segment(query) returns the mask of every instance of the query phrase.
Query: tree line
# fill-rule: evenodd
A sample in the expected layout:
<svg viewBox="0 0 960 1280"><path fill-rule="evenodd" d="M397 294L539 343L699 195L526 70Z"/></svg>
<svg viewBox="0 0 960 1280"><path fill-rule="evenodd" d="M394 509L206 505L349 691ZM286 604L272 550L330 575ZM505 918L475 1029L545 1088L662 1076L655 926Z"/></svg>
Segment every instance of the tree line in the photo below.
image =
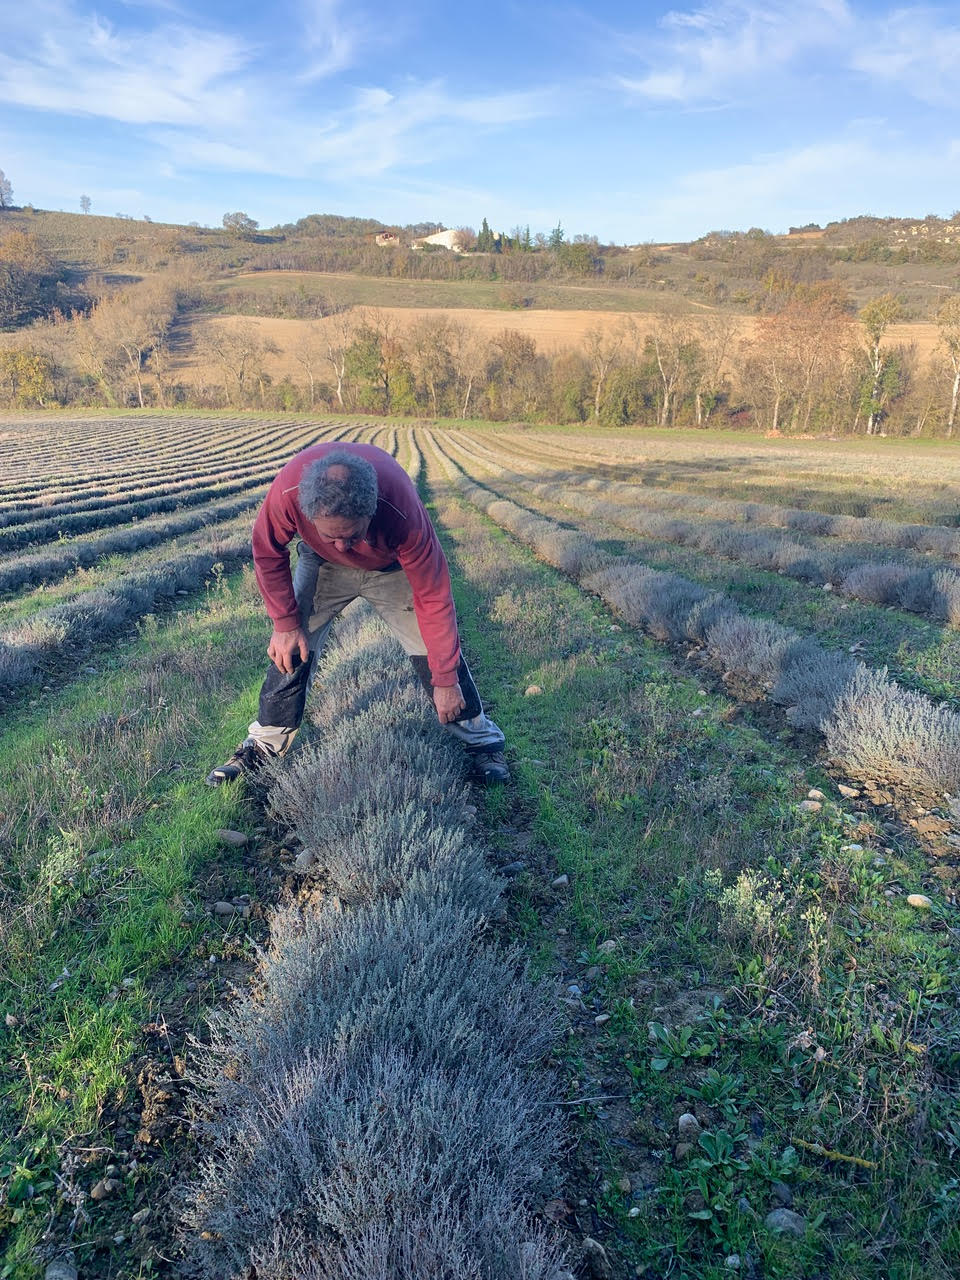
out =
<svg viewBox="0 0 960 1280"><path fill-rule="evenodd" d="M960 294L951 295L937 311L938 347L925 361L913 347L891 342L891 328L902 316L894 295L880 295L856 312L833 282L784 286L778 309L757 319L747 337L738 318L721 314L663 314L646 327L629 318L588 331L574 348L550 354L539 351L534 337L508 325L491 337L481 336L453 312L422 316L401 329L394 313L330 306L313 296L288 353L298 373L279 378L270 371L278 351L255 321L239 317L184 321L181 310L195 298L190 285L160 276L101 297L88 311L22 332L0 352L0 404L24 408L62 403L141 407L173 405L345 412L539 422L593 422L606 426L741 426L774 433L955 434L960 403Z"/></svg>

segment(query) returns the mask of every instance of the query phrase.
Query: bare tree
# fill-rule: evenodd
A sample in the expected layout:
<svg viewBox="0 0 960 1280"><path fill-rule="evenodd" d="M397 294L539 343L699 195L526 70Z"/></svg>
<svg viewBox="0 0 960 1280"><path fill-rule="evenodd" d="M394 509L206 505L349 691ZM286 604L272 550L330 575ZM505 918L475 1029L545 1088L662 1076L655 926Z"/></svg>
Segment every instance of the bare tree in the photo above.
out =
<svg viewBox="0 0 960 1280"><path fill-rule="evenodd" d="M92 202L90 197L86 194L82 194L79 201L80 207L83 214L89 214Z"/></svg>
<svg viewBox="0 0 960 1280"><path fill-rule="evenodd" d="M937 312L937 322L940 332L940 344L945 350L953 372L951 395L946 434L951 438L956 423L958 404L960 397L960 294L954 294L945 301Z"/></svg>
<svg viewBox="0 0 960 1280"><path fill-rule="evenodd" d="M262 339L258 328L252 321L240 321L234 324L211 326L200 343L201 352L220 368L224 386L224 394L231 405L242 405L252 379L258 382L262 401L265 378L261 366L264 355L278 351L275 345Z"/></svg>
<svg viewBox="0 0 960 1280"><path fill-rule="evenodd" d="M678 402L682 396L685 384L696 379L696 370L700 357L700 345L687 317L678 315L667 315L660 318L650 335L650 341L661 381L661 399L658 420L660 426L669 425L674 419Z"/></svg>
<svg viewBox="0 0 960 1280"><path fill-rule="evenodd" d="M411 328L408 335L410 357L414 372L430 396L433 416L437 417L440 413L441 396L454 379L454 367L450 348L452 337L449 316L422 316Z"/></svg>
<svg viewBox="0 0 960 1280"><path fill-rule="evenodd" d="M13 192L11 183L2 170L0 170L0 209L12 206Z"/></svg>
<svg viewBox="0 0 960 1280"><path fill-rule="evenodd" d="M584 338L588 358L592 368L594 384L594 418L599 420L603 388L607 376L618 360L630 327L635 330L632 321L621 323L610 331L597 328L587 331Z"/></svg>
<svg viewBox="0 0 960 1280"><path fill-rule="evenodd" d="M881 391L889 356L882 348L883 339L889 326L900 318L901 308L899 301L892 294L888 293L868 302L859 314L868 339L868 355L872 377L872 385L867 407L868 412L866 432L869 436L876 432L881 412Z"/></svg>
<svg viewBox="0 0 960 1280"><path fill-rule="evenodd" d="M336 305L331 313L318 323L326 353L326 361L331 367L335 384L334 389L339 407L344 409L344 397L343 393L346 375L347 352L350 346L353 326L350 311L346 306ZM359 312L361 324L363 313Z"/></svg>

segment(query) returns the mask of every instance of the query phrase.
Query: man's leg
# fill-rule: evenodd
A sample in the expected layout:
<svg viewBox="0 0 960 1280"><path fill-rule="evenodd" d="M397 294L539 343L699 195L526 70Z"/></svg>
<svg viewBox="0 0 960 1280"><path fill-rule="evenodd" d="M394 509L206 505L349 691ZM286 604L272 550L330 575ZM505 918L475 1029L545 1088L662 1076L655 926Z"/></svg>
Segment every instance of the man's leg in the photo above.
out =
<svg viewBox="0 0 960 1280"><path fill-rule="evenodd" d="M360 595L371 604L410 657L417 674L432 701L433 689L426 649L414 609L412 591L409 581L402 570L365 575ZM486 714L466 661L461 657L457 674L466 705L458 720L444 726L446 730L460 741L471 761L474 772L487 783L505 782L510 778L503 752L505 741L502 731Z"/></svg>
<svg viewBox="0 0 960 1280"><path fill-rule="evenodd" d="M309 548L301 544L294 579L294 591L300 613L301 625L308 635L308 657L305 662L294 656L295 668L291 674L283 673L271 662L260 692L258 718L249 724L247 737L228 762L211 771L207 778L209 786L233 780L245 773L253 772L268 759L283 756L289 749L301 724L318 657L322 654L333 619L355 598L361 575L324 562Z"/></svg>

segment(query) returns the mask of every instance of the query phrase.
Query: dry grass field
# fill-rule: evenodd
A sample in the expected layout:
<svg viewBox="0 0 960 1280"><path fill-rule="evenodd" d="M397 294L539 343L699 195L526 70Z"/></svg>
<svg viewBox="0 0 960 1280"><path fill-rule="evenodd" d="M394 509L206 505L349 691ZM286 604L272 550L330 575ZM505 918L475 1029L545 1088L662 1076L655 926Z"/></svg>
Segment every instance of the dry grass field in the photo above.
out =
<svg viewBox="0 0 960 1280"><path fill-rule="evenodd" d="M187 1276L201 1280L347 1280L404 1274L425 1280L763 1276L949 1280L960 1269L960 967L960 520L956 450L943 443L775 440L717 432L616 432L274 416L146 414L0 421L0 772L0 1133L0 1276L40 1280L49 1262L71 1255L83 1280ZM419 484L450 562L464 649L507 737L513 784L476 795L395 645L361 615L337 625L297 750L261 788L208 790L202 777L244 734L262 677L267 624L248 565L250 525L268 480L290 454L314 439L367 440L394 453Z"/></svg>

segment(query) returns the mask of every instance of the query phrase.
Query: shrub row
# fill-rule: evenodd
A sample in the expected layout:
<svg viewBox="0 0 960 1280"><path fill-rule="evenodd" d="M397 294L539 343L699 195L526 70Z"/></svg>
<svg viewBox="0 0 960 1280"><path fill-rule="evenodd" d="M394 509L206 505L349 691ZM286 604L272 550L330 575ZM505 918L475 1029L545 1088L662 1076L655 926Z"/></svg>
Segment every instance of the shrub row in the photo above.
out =
<svg viewBox="0 0 960 1280"><path fill-rule="evenodd" d="M57 659L77 657L92 645L105 639L133 620L153 610L159 602L175 595L178 591L194 589L209 577L218 564L228 567L251 558L249 530L224 538L212 539L208 547L184 553L137 573L126 575L111 586L91 590L71 601L42 611L0 634L0 687L13 689L34 681L40 667Z"/></svg>
<svg viewBox="0 0 960 1280"><path fill-rule="evenodd" d="M945 566L922 566L859 558L855 552L840 553L808 547L796 541L708 520L687 521L656 511L636 510L635 487L615 483L591 485L589 492L565 482L531 482L525 474L508 471L497 459L496 454L485 448L482 453L457 444L461 453L479 460L483 466L524 485L530 492L644 536L696 549L807 582L828 583L844 595L868 602L889 605L930 616L953 625L960 625L960 573ZM627 506L606 496L626 498Z"/></svg>
<svg viewBox="0 0 960 1280"><path fill-rule="evenodd" d="M825 736L828 756L851 777L902 787L925 795L960 794L960 715L891 681L884 671L873 671L847 655L831 651L779 624L743 614L729 598L675 574L656 571L641 564L606 553L582 533L562 529L554 521L534 515L469 479L432 440L452 481L467 500L624 616L632 624L643 627L660 640L696 644L708 665L743 686L750 696L765 696L787 708L787 717L798 727L817 730Z"/></svg>
<svg viewBox="0 0 960 1280"><path fill-rule="evenodd" d="M137 484L123 480L111 485L99 484L92 488L76 481L69 491L79 496L73 497L63 496L55 489L42 489L29 500L4 503L0 512L0 528L18 524L24 525L51 516L51 505L56 518L81 512L105 510L132 502L173 496L197 490L205 484L218 487L263 471L270 466L277 469L298 449L322 437L324 433L311 431L290 442L286 435L280 443L283 448L274 448L271 441L264 441L259 456L242 464L226 466L212 462L200 467L185 470L183 460L171 455L167 475L145 474Z"/></svg>
<svg viewBox="0 0 960 1280"><path fill-rule="evenodd" d="M204 436L191 445L180 440L180 419L160 422L164 433L155 449L146 449L139 435L121 443L109 458L96 449L97 433L111 428L112 424L94 420L87 424L90 434L77 440L73 446L83 458L82 472L61 441L33 459L27 458L22 482L0 485L0 501L41 494L50 496L58 489L74 490L87 484L90 476L98 486L108 479L112 488L130 480L140 484L148 475L163 478L211 473L224 461L232 467L241 462L262 463L264 450L271 450L284 459L316 439L340 438L346 430L345 424L325 424L261 422L236 424L207 421ZM0 463L6 477L14 475L13 451L0 452ZM113 456L119 465L112 468L109 464ZM55 472L58 462L63 469Z"/></svg>
<svg viewBox="0 0 960 1280"><path fill-rule="evenodd" d="M0 567L0 593L57 580L77 569L87 567L109 554L135 551L162 544L178 536L232 519L247 511L252 512L262 495L263 490L243 494L238 498L187 511L175 517L158 521L146 520L87 539L60 544L56 542L51 549L8 558Z"/></svg>
<svg viewBox="0 0 960 1280"><path fill-rule="evenodd" d="M558 1243L524 1210L524 1201L545 1182L558 1150L560 1131L544 1059L557 1032L556 1000L529 981L520 952L493 944L488 923L500 890L468 826L461 766L440 726L428 716L403 655L368 622L344 622L322 672L323 695L313 716L320 733L314 743L286 762L270 793L270 807L314 856L327 891L319 901L283 905L272 917L270 946L260 955L254 985L215 1018L197 1068L205 1155L184 1216L189 1241L199 1272L210 1280L253 1274L269 1280L570 1280Z"/></svg>
<svg viewBox="0 0 960 1280"><path fill-rule="evenodd" d="M910 549L960 560L960 530L940 525L908 524L874 517L834 514L773 504L716 498L664 488L643 486L642 474L635 484L617 483L593 476L585 481L586 486L614 493L622 499L663 511L691 511L702 517L779 527L807 535L830 537L899 549ZM589 455L573 455L567 447L562 456L565 468L589 463ZM597 465L605 466L618 465L606 455ZM542 467L543 459L526 455ZM530 448L529 442L524 441L525 450ZM471 445L478 442L470 436Z"/></svg>

